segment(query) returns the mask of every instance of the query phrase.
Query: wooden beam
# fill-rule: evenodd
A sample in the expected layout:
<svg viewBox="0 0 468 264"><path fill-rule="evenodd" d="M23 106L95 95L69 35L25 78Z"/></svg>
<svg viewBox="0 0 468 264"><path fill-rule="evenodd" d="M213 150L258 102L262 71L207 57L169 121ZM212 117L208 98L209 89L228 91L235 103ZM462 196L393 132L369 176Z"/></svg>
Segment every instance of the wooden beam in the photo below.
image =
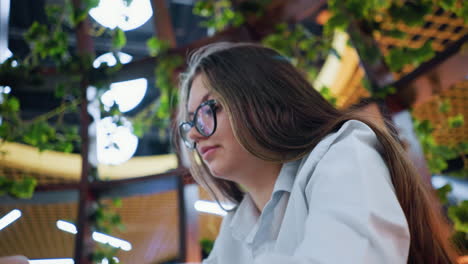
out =
<svg viewBox="0 0 468 264"><path fill-rule="evenodd" d="M450 45L443 51L436 54L433 58L428 61L423 63L418 67L414 70L408 74L404 76L394 83L393 86L398 89L402 88L402 87L406 86L419 77L427 73L432 70L439 65L458 52L461 48L468 40L468 34L467 34L461 38Z"/></svg>
<svg viewBox="0 0 468 264"><path fill-rule="evenodd" d="M187 246L188 242L186 238L187 238L188 223L186 210L187 206L185 199L185 193L183 181L183 175L177 178L178 211L179 227L179 248L178 257L177 261L182 263L187 261Z"/></svg>
<svg viewBox="0 0 468 264"><path fill-rule="evenodd" d="M199 218L198 213L194 207L195 202L197 201L199 196L198 191L198 185L194 184L190 184L186 185L182 184L183 180L183 177L179 177L180 182L179 186L184 189L179 189L179 220L181 224L180 245L180 261L187 263L201 263L201 250L199 232Z"/></svg>
<svg viewBox="0 0 468 264"><path fill-rule="evenodd" d="M364 28L364 25L358 23L357 21L351 20L347 32L349 33L350 39L358 54L367 78L371 85L371 90L376 91L393 82L393 75L386 63L377 43L369 31ZM371 58L367 55L372 49L374 53Z"/></svg>
<svg viewBox="0 0 468 264"><path fill-rule="evenodd" d="M153 15L153 19L155 26L156 34L159 39L167 41L170 45L171 48L175 48L177 45L175 36L169 11L169 9L166 5L166 0L152 0Z"/></svg>
<svg viewBox="0 0 468 264"><path fill-rule="evenodd" d="M92 148L91 142L96 142L96 133L90 134L90 130L91 118L88 112L88 100L87 96L89 81L87 73L83 72L82 75L83 77L80 84L82 102L80 106L80 123L81 145L82 164L81 173L81 177L79 189L79 202L78 209L77 230L78 232L75 239L74 263L79 264L91 264L90 254L92 253L94 243L92 239L92 234L90 216L92 212L92 203L96 198L90 187L90 181L92 177L97 178L97 167L90 165L90 156L98 157L96 147ZM93 40L89 34L90 26L88 19L86 18L78 24L75 32L77 41L77 55L86 56L94 54ZM72 0L74 10L81 10L82 5L80 0ZM95 138L90 138L90 136Z"/></svg>
<svg viewBox="0 0 468 264"><path fill-rule="evenodd" d="M101 198L129 197L137 195L148 195L177 189L177 178L182 178L189 173L187 169L180 168L164 173L135 178L117 180L101 181L96 181L89 184L89 188L93 193L98 193ZM7 195L0 197L0 204L42 204L68 202L77 202L81 183L68 183L66 184L49 184L37 186L31 199L21 199L13 198ZM186 185L188 184L182 181L182 184Z"/></svg>

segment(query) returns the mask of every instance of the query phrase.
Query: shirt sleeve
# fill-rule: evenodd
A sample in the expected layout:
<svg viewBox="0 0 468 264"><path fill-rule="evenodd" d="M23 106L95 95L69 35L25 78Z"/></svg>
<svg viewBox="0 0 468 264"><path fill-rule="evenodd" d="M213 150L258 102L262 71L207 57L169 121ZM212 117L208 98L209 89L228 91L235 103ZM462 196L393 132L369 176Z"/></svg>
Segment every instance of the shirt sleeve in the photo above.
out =
<svg viewBox="0 0 468 264"><path fill-rule="evenodd" d="M308 213L304 226L304 238L292 256L287 256L279 254L268 254L262 255L255 259L255 264L326 264L330 263L399 264L407 263L410 237L407 222L393 189L388 169L384 161L376 149L377 141L374 132L365 128L333 144L323 156L315 168L307 168L307 161L304 166L304 170L310 169L310 177L304 190L308 205Z"/></svg>

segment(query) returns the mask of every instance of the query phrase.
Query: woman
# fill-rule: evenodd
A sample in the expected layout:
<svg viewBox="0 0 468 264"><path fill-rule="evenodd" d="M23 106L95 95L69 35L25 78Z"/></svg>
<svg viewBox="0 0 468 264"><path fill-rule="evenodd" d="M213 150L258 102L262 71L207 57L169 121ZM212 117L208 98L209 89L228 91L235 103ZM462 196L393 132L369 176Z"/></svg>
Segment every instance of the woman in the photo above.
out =
<svg viewBox="0 0 468 264"><path fill-rule="evenodd" d="M211 192L217 200L228 199L237 205L224 219L213 250L204 263L260 263L264 264L313 263L454 263L456 255L448 240L450 234L429 188L423 184L398 142L389 132L362 118L352 111L339 111L327 102L286 59L273 50L254 44L215 43L201 48L191 56L188 71L182 75L179 116L180 123L179 132L186 147L190 150L191 170L196 180Z"/></svg>

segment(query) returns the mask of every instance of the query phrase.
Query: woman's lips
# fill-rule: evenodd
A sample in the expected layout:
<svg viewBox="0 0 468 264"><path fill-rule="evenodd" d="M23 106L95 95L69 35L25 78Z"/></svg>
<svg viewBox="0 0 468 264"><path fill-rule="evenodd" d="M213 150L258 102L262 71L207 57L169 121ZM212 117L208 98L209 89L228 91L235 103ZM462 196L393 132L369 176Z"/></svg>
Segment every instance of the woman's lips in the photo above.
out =
<svg viewBox="0 0 468 264"><path fill-rule="evenodd" d="M211 147L205 147L201 149L202 156L204 160L210 159L208 158L215 152L218 147L219 146L213 146Z"/></svg>

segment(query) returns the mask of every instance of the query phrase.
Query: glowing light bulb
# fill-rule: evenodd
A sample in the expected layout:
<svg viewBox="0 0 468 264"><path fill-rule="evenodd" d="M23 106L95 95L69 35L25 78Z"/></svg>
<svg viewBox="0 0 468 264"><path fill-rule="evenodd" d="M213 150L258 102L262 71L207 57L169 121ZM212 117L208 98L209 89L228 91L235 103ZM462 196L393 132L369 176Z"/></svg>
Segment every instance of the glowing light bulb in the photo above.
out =
<svg viewBox="0 0 468 264"><path fill-rule="evenodd" d="M100 0L99 5L89 11L90 16L103 26L112 29L118 27L125 31L131 30L139 27L148 21L153 14L153 11L149 0L133 0L128 7L122 0Z"/></svg>

